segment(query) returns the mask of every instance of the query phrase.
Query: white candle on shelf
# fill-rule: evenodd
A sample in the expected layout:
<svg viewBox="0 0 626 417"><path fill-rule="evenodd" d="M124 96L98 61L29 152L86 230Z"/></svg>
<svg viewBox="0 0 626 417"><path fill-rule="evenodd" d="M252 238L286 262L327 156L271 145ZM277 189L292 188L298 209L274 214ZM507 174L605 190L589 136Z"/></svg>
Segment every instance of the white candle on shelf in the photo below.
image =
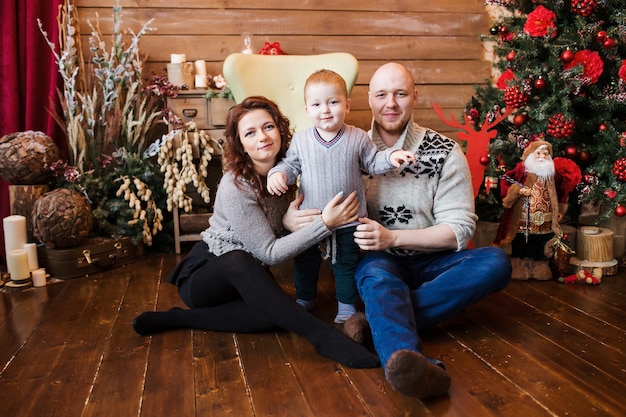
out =
<svg viewBox="0 0 626 417"><path fill-rule="evenodd" d="M46 285L46 272L45 268L39 268L33 271L32 272L32 276L33 286L36 287L42 287Z"/></svg>
<svg viewBox="0 0 626 417"><path fill-rule="evenodd" d="M184 54L171 54L171 63L174 64L182 63L186 62L186 55Z"/></svg>
<svg viewBox="0 0 626 417"><path fill-rule="evenodd" d="M194 63L195 74L198 75L202 75L200 76L206 77L207 73L206 68L206 64L205 60L196 60Z"/></svg>
<svg viewBox="0 0 626 417"><path fill-rule="evenodd" d="M26 243L23 247L27 254L29 267L30 271L35 270L39 268L38 262L37 247L35 243Z"/></svg>
<svg viewBox="0 0 626 417"><path fill-rule="evenodd" d="M206 76L204 75L200 75L196 74L195 77L195 87L198 88L207 88L208 86L208 81Z"/></svg>
<svg viewBox="0 0 626 417"><path fill-rule="evenodd" d="M28 263L28 257L26 251L23 249L15 249L7 252L7 267L9 271L12 281L17 281L26 279L30 278L30 271Z"/></svg>

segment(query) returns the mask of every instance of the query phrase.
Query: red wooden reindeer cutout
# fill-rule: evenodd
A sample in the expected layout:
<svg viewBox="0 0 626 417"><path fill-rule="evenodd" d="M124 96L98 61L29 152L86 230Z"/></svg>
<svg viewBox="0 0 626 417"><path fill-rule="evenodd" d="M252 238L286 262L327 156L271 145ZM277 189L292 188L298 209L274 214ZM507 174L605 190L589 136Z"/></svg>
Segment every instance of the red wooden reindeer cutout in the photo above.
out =
<svg viewBox="0 0 626 417"><path fill-rule="evenodd" d="M467 142L466 155L472 177L472 183L475 197L477 196L484 176L485 167L481 165L480 158L487 154L488 146L491 140L496 136L497 132L494 127L511 114L514 108L506 108L504 113L497 117L491 122L484 122L479 132L475 130L468 115L464 111L464 124L459 123L451 113L450 116L451 120L447 120L444 116L440 105L433 103L432 107L442 121L449 126L455 128L462 129L462 132L457 132L458 138Z"/></svg>

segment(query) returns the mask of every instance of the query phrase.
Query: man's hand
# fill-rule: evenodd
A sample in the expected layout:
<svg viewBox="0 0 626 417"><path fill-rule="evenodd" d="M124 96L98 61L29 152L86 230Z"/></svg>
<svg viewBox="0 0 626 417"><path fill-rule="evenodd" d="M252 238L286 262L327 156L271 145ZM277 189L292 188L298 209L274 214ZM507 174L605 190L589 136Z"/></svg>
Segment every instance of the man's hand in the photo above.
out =
<svg viewBox="0 0 626 417"><path fill-rule="evenodd" d="M355 243L363 250L367 250L371 251L378 250L385 250L394 246L394 236L392 232L377 222L368 218L359 218L360 225L358 225L353 235Z"/></svg>

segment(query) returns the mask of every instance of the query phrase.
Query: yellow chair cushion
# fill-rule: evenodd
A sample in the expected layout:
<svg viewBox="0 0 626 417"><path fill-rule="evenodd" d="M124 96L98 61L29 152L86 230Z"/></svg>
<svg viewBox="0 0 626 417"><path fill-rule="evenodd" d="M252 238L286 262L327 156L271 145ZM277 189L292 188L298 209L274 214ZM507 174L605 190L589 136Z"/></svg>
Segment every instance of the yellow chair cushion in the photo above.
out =
<svg viewBox="0 0 626 417"><path fill-rule="evenodd" d="M341 75L345 79L349 93L356 82L358 71L358 62L354 56L348 53L338 52L315 55L268 55L235 53L228 56L223 64L223 74L230 87L236 102L239 103L247 97L257 95L264 96L276 103L285 116L289 118L292 128L296 131L308 128L311 124L306 115L303 90L306 79L314 72L320 69L330 69Z"/></svg>

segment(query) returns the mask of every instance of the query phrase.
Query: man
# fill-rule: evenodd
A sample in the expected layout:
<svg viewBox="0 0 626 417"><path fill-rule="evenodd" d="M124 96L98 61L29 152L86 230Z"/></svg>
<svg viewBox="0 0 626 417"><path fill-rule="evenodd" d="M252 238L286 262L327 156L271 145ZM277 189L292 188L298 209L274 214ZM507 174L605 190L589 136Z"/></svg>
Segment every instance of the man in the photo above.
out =
<svg viewBox="0 0 626 417"><path fill-rule="evenodd" d="M522 159L515 168L505 173L501 181L501 190L504 210L494 244L503 248L512 243L511 260L513 267L512 278L523 280L531 278L539 280L548 280L554 277L546 259L553 254L552 242L555 236L559 238L563 235L559 222L567 210L567 197L581 179L580 169L572 161L562 158L552 158L552 146L548 141L538 140L529 143L522 155ZM555 168L558 161L560 169Z"/></svg>
<svg viewBox="0 0 626 417"><path fill-rule="evenodd" d="M385 368L386 377L394 389L406 395L422 398L446 394L451 381L441 362L424 356L419 331L452 317L465 307L506 286L510 280L511 268L507 254L498 248L490 247L465 250L475 230L477 218L474 212L474 201L469 168L461 148L456 142L412 121L412 112L419 96L412 75L403 65L388 63L380 67L371 78L369 88L369 103L373 116L370 137L379 149L397 148L414 152L418 163L400 172L371 177L366 184L369 219L363 218L354 235L356 243L366 252L356 271L357 287L364 303L366 316L371 328L375 348Z"/></svg>
<svg viewBox="0 0 626 417"><path fill-rule="evenodd" d="M415 152L417 163L400 171L366 178L366 196L369 218L361 218L353 237L365 254L357 269L356 278L359 293L365 305L365 314L371 328L374 346L384 367L386 378L394 389L406 395L421 398L443 395L449 390L450 379L441 361L424 356L419 331L452 317L465 307L506 286L510 281L511 267L508 255L501 248L491 247L465 250L474 232L477 218L474 212L474 203L469 168L463 152L456 142L413 122L412 114L418 95L411 73L401 64L389 63L380 67L371 78L369 88L369 104L374 116L369 136L380 150L395 148ZM311 219L302 215L298 220L284 220L292 230ZM356 315L345 323L345 327L358 328Z"/></svg>

